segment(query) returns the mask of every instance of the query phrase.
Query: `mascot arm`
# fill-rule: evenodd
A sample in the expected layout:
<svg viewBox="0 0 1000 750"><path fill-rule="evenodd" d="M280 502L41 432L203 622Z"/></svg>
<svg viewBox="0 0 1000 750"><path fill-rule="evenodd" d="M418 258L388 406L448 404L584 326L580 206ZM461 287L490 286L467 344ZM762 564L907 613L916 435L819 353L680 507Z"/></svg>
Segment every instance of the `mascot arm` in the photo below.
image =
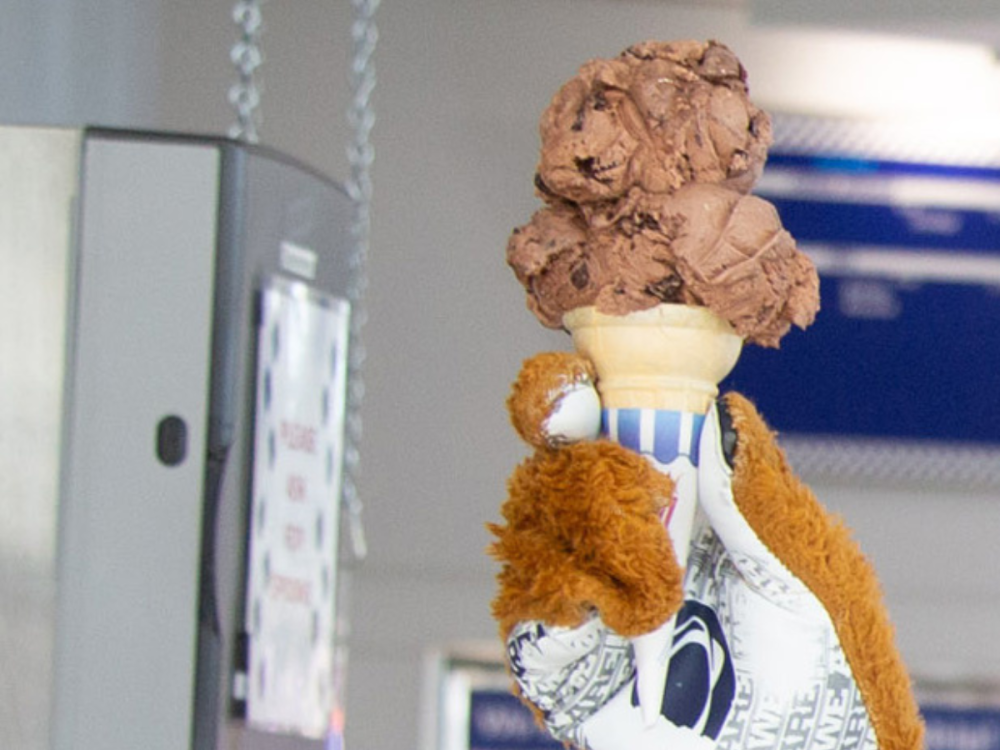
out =
<svg viewBox="0 0 1000 750"><path fill-rule="evenodd" d="M709 412L702 435L698 490L705 523L694 539L684 584L686 601L678 617L661 712L652 726L645 720L635 698L635 676L630 644L595 617L578 628L549 628L538 622L520 622L508 639L508 656L521 693L558 739L591 750L691 750L744 745L779 730L796 736L774 736L774 746L793 743L805 750L822 747L837 750L920 750L923 727L905 668L898 653L874 573L846 530L793 474L770 431L748 400L731 393Z"/></svg>

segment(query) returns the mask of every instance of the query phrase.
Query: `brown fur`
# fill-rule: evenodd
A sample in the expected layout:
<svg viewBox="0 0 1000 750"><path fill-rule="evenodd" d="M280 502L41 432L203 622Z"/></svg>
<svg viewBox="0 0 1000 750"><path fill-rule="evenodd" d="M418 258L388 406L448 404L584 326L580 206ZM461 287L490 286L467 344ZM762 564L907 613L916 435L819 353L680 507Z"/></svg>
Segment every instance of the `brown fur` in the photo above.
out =
<svg viewBox="0 0 1000 750"><path fill-rule="evenodd" d="M874 572L842 523L823 508L808 489L793 474L774 437L749 401L737 393L724 397L738 435L732 492L740 511L765 545L814 593L828 611L849 664L863 696L881 750L917 750L923 746L923 725L907 671L894 643L894 633L882 600L882 594Z"/></svg>
<svg viewBox="0 0 1000 750"><path fill-rule="evenodd" d="M561 391L571 384L588 380L593 383L595 371L589 360L575 353L561 352L543 352L525 360L508 396L507 406L512 424L520 437L534 447L544 447L548 445L543 428L546 420L551 413Z"/></svg>
<svg viewBox="0 0 1000 750"><path fill-rule="evenodd" d="M501 509L507 526L488 525L497 538L489 551L504 564L498 576L499 591L492 605L503 638L518 621L533 619L560 626L580 626L596 608L607 626L625 636L652 631L678 609L682 601L681 572L658 512L668 501L674 488L668 476L655 470L644 458L606 440L541 450L518 466L509 482L509 497Z"/></svg>
<svg viewBox="0 0 1000 750"><path fill-rule="evenodd" d="M498 576L499 591L491 606L504 640L516 622L531 619L562 626L580 626L596 609L606 624L621 635L635 635L652 630L676 612L682 601L682 573L658 513L672 501L673 484L668 476L655 470L643 457L609 441L599 440L558 447L547 447L542 427L568 381L593 376L589 362L576 354L546 353L527 359L507 401L512 420L519 433L538 450L515 469L508 483L508 498L500 510L507 525L488 524L490 530L497 538L488 551L504 565Z"/></svg>

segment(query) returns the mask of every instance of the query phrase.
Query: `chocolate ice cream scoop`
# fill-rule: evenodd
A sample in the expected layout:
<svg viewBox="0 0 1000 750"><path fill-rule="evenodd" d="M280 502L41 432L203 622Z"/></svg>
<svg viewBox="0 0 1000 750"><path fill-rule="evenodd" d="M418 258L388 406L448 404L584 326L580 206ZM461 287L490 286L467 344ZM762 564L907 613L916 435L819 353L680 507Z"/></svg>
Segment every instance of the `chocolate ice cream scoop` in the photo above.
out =
<svg viewBox="0 0 1000 750"><path fill-rule="evenodd" d="M804 328L811 324L819 307L819 279L814 265L797 247L793 237L783 228L775 206L759 197L735 193L719 186L691 184L662 202L662 211L668 223L676 222L670 247L675 261L674 269L697 304L706 306L731 323L736 331L750 343L776 347L792 325ZM640 246L645 242L661 243L664 239L647 230L635 243Z"/></svg>
<svg viewBox="0 0 1000 750"><path fill-rule="evenodd" d="M771 137L769 117L752 104L747 95L746 72L731 50L715 42L646 42L632 46L614 60L591 60L556 94L541 120L542 152L535 185L547 204L510 238L506 258L528 294L528 306L546 327L562 328L565 312L590 305L608 315L624 315L665 303L705 306L727 321L748 342L775 347L793 324L804 328L812 322L819 306L817 273L810 260L799 251L770 203L748 194L764 164Z"/></svg>
<svg viewBox="0 0 1000 750"><path fill-rule="evenodd" d="M590 60L555 96L541 119L542 148L537 184L543 197L585 203L618 199L634 188L653 193L668 193L690 182L720 183L741 192L749 192L762 169L771 140L770 119L748 99L745 69L727 47L716 42L648 42L630 47L617 58Z"/></svg>
<svg viewBox="0 0 1000 750"><path fill-rule="evenodd" d="M589 232L586 224L575 207L560 202L537 211L528 224L515 230L508 241L507 261L518 279L526 289L528 306L546 327L561 328L563 314L568 310L592 304L603 284L607 283L607 275L602 269L599 258L592 256L589 250Z"/></svg>
<svg viewBox="0 0 1000 750"><path fill-rule="evenodd" d="M624 314L666 302L705 306L729 322L748 342L775 347L793 324L804 328L812 322L819 306L818 277L814 267L783 228L775 208L765 200L717 185L692 183L668 195L636 195L611 218L588 224L577 207L562 202L538 211L530 223L514 232L508 246L508 262L528 292L528 305L546 327L561 328L563 314L575 308L592 305L605 314Z"/></svg>

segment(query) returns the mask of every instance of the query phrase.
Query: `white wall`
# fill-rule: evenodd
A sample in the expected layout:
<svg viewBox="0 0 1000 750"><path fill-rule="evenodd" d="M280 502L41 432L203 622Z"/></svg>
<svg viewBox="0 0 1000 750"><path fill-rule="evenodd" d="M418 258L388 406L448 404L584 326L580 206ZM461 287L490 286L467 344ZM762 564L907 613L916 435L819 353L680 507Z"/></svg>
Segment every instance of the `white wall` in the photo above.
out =
<svg viewBox="0 0 1000 750"><path fill-rule="evenodd" d="M482 524L497 517L507 474L524 453L506 420L502 401L521 360L539 349L567 346L566 337L542 329L524 307L522 293L503 262L507 235L539 206L532 191L537 119L552 93L587 57L613 55L630 43L647 38L715 37L758 59L767 76L784 77L781 46L763 51L754 47L742 2L674 4L649 0L382 0L379 27L374 221L371 250L363 488L371 556L355 573L352 658L349 680L348 739L350 750L403 750L418 746L422 657L428 648L451 641L495 637L488 610L495 568L483 551L489 540ZM16 23L0 23L0 119L130 124L223 133L233 119L224 94L234 77L226 55L235 35L228 0L176 0L139 3L111 0L87 3L86 21L67 26L62 14L81 4L60 2L53 14L42 13L31 0L3 0L0 10ZM984 676L1000 670L1000 650L994 638L1000 614L992 604L1000 589L994 575L993 532L1000 527L1000 507L988 496L909 488L822 487L816 492L853 527L881 573L904 652L915 671ZM265 2L262 141L313 163L340 180L345 177L349 2ZM751 66L751 88L781 90L779 80L756 79ZM68 49L50 41L53 28L73 40ZM76 67L79 59L95 59L93 70Z"/></svg>
<svg viewBox="0 0 1000 750"><path fill-rule="evenodd" d="M162 35L159 3L108 0L92 3L77 3L70 0L3 0L0 6L0 120L6 124L48 124L97 122L117 126L135 126L155 123L157 104L161 97L158 62Z"/></svg>

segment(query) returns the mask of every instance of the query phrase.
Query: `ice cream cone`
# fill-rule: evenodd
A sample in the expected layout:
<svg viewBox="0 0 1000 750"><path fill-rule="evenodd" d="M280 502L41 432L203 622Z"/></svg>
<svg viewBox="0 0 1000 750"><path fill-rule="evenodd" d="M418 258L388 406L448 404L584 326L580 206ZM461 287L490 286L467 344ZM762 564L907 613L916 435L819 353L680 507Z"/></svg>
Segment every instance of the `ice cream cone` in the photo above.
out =
<svg viewBox="0 0 1000 750"><path fill-rule="evenodd" d="M622 315L608 315L590 307L577 308L563 315L563 323L572 336L575 348L594 363L598 373L598 385L605 408L638 408L670 410L705 414L718 392L718 384L730 371L739 357L742 340L727 322L707 308L676 304L663 304L649 309Z"/></svg>
<svg viewBox="0 0 1000 750"><path fill-rule="evenodd" d="M665 303L653 308L624 315L606 315L589 306L567 312L562 321L572 336L575 348L594 363L598 376L598 387L604 409L619 413L621 409L640 414L640 432L658 433L656 413L676 414L677 440L693 447L697 442L694 425L699 425L718 393L718 383L729 373L739 357L742 340L725 320L706 308ZM660 712L665 687L674 623L673 617L657 630L632 638L637 677L636 688L643 717L648 725L654 723ZM649 457L657 467L675 479L675 495L665 523L680 565L686 565L697 503L695 451L667 460L655 453Z"/></svg>

